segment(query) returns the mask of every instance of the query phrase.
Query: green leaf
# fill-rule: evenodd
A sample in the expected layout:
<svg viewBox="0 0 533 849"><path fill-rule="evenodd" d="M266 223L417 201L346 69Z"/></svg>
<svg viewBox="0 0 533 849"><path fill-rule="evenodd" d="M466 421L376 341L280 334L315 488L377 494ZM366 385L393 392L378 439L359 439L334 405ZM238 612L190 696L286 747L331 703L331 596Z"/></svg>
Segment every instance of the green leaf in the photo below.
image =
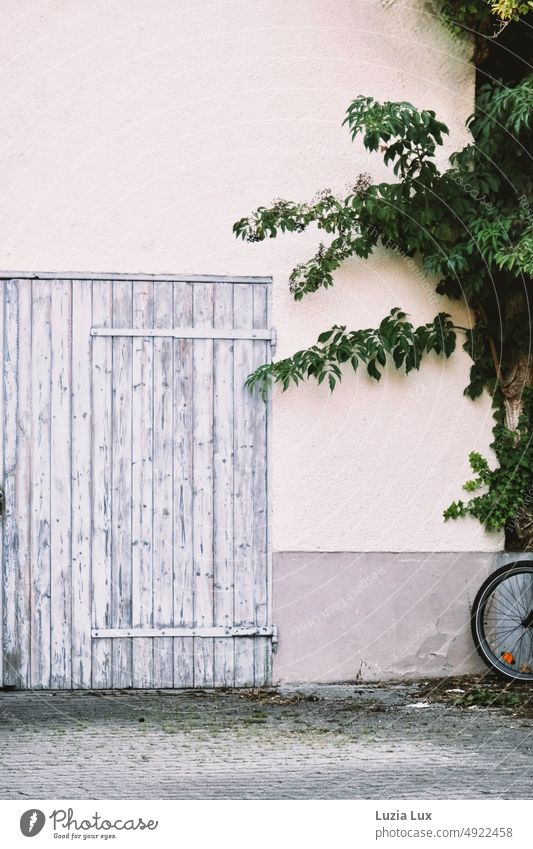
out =
<svg viewBox="0 0 533 849"><path fill-rule="evenodd" d="M377 351L376 358L379 364L384 367L386 364L386 356L385 352L382 348Z"/></svg>
<svg viewBox="0 0 533 849"><path fill-rule="evenodd" d="M370 360L367 365L367 369L368 373L371 377L377 381L381 380L381 374L376 367L375 360Z"/></svg>

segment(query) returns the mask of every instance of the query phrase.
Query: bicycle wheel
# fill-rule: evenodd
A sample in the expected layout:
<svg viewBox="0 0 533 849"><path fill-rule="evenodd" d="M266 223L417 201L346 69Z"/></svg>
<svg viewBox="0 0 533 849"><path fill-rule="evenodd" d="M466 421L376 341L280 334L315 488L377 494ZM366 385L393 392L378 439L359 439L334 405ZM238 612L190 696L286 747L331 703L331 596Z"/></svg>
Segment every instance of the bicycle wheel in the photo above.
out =
<svg viewBox="0 0 533 849"><path fill-rule="evenodd" d="M508 680L533 681L533 563L519 562L505 565L493 573L480 587L473 604L471 622L473 639L478 652L487 665Z"/></svg>

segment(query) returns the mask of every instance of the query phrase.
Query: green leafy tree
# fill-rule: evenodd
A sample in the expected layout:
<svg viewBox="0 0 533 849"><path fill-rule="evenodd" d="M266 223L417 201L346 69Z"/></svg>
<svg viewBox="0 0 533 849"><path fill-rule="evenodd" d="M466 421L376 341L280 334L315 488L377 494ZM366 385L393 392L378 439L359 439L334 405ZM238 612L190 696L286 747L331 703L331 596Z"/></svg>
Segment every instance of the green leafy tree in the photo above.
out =
<svg viewBox="0 0 533 849"><path fill-rule="evenodd" d="M292 270L289 285L296 301L334 284L334 272L350 255L367 259L379 244L409 257L420 257L427 276L437 280L437 293L450 299L465 299L474 318L471 328L457 327L444 309L429 323L415 328L401 308L395 306L376 328L357 329L335 326L321 333L316 344L287 358L260 366L247 381L266 395L273 382L285 389L304 380L327 381L332 391L347 370L365 366L370 377L378 381L389 364L410 373L429 354L451 357L459 340L472 359L469 382L465 391L473 400L487 389L494 398L496 423L494 448L500 465L495 470L475 452L469 457L476 478L465 485L467 492L477 491L470 501L453 503L445 512L445 518L474 515L490 529L506 527L509 548L533 549L533 380L531 306L533 268L532 151L533 74L511 85L493 81L479 88L474 114L467 120L472 142L451 156L447 169L438 168L435 156L448 130L432 110L419 110L409 103L379 102L370 97L358 96L349 106L345 120L354 141L361 140L366 150L380 155L392 171L390 182L373 183L368 174L359 174L347 196L339 197L325 189L311 203L279 200L234 223L234 233L252 243L286 232L301 232L314 225L329 237L309 260ZM483 7L483 22L493 6L502 19L518 15L525 4L499 2Z"/></svg>

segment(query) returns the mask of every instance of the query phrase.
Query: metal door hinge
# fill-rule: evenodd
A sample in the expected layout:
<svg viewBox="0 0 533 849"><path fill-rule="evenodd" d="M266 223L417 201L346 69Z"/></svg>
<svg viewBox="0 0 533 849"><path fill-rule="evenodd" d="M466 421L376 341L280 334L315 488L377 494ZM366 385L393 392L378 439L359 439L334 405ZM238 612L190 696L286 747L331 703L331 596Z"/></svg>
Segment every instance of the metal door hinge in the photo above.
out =
<svg viewBox="0 0 533 849"><path fill-rule="evenodd" d="M3 488L0 488L0 516L3 516L5 511L5 492Z"/></svg>

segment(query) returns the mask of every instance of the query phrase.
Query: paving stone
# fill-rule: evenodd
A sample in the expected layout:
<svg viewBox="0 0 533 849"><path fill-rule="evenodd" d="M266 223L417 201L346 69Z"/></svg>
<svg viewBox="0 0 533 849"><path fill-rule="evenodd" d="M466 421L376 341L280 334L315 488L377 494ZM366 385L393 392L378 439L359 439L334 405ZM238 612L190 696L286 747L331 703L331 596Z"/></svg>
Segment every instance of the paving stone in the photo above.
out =
<svg viewBox="0 0 533 849"><path fill-rule="evenodd" d="M236 691L9 692L0 693L0 798L72 799L159 798L163 799L232 798L256 799L363 798L531 798L533 781L531 721L486 709L465 710L441 704L415 707L424 701L416 685L383 687L355 686L287 688L260 693Z"/></svg>

